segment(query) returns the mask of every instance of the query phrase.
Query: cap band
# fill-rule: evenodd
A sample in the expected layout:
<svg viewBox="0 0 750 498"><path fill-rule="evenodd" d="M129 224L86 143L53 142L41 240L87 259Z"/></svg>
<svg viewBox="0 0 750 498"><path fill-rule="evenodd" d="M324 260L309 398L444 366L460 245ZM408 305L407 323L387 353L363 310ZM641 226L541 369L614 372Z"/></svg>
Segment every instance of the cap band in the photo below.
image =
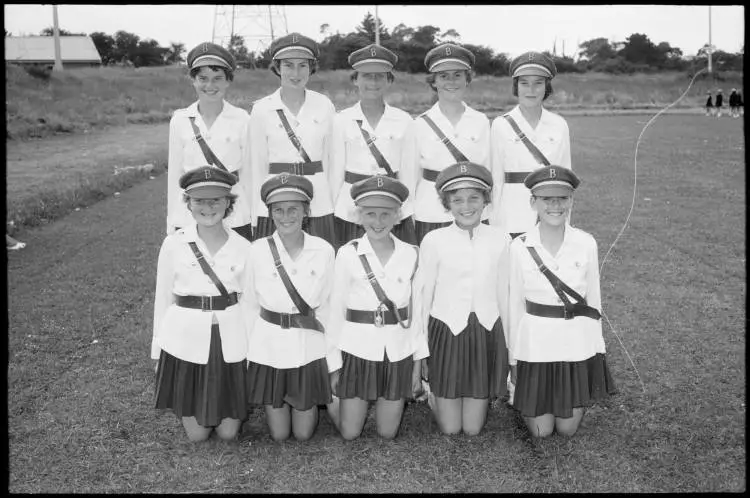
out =
<svg viewBox="0 0 750 498"><path fill-rule="evenodd" d="M396 201L400 204L403 202L398 196L389 192L382 190L376 190L367 192L361 194L354 199L355 203L357 203L366 198L374 196L378 196L387 197L391 198Z"/></svg>
<svg viewBox="0 0 750 498"><path fill-rule="evenodd" d="M299 45L293 45L279 49L273 57L274 59L278 59L280 55L290 51L301 51L307 54L309 54L309 58L316 59L312 51L306 47Z"/></svg>
<svg viewBox="0 0 750 498"><path fill-rule="evenodd" d="M273 196L285 193L294 193L299 194L305 197L308 201L311 200L310 196L303 190L298 188L290 187L282 187L273 190L267 194L266 199L267 202Z"/></svg>
<svg viewBox="0 0 750 498"><path fill-rule="evenodd" d="M441 188L442 191L448 190L451 186L461 182L471 182L477 184L481 188L486 189L490 189L490 185L482 180L473 177L461 176L463 177L458 177L445 182Z"/></svg>
<svg viewBox="0 0 750 498"><path fill-rule="evenodd" d="M549 77L552 77L552 73L549 69L542 65L533 63L528 63L520 66L514 71L513 76L514 77L518 76L521 71L531 69L537 69L541 71Z"/></svg>
<svg viewBox="0 0 750 498"><path fill-rule="evenodd" d="M467 62L461 59L453 58L445 58L433 63L429 68L429 72L433 72L435 67L450 62L454 62L466 67L468 69L472 68Z"/></svg>
<svg viewBox="0 0 750 498"><path fill-rule="evenodd" d="M231 190L232 186L226 183L222 182L211 182L205 181L207 182L198 182L188 186L185 190L187 192L195 188L204 187L221 187L226 189Z"/></svg>
<svg viewBox="0 0 750 498"><path fill-rule="evenodd" d="M548 180L546 181L542 181L538 183L531 188L531 191L533 191L540 187L551 186L564 186L574 190L574 188L571 183L565 181L557 180Z"/></svg>
<svg viewBox="0 0 750 498"><path fill-rule="evenodd" d="M360 61L359 61L352 64L352 68L355 69L364 64L378 64L386 66L391 69L393 66L391 63L382 59L365 59Z"/></svg>
<svg viewBox="0 0 750 498"><path fill-rule="evenodd" d="M217 64L226 67L230 67L230 64L226 60L219 56L215 55L209 55L203 55L196 58L192 63L191 67L195 67L200 62L207 60L214 60L220 64Z"/></svg>

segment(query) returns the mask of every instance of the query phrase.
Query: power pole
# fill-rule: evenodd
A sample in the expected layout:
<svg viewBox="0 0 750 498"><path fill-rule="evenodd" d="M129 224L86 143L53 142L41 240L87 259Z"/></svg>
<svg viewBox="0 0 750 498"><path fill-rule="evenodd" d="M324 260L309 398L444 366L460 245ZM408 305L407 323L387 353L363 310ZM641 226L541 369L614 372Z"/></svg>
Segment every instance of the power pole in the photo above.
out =
<svg viewBox="0 0 750 498"><path fill-rule="evenodd" d="M58 16L57 5L53 3L53 35L54 39L55 61L53 69L56 71L62 71L63 67L61 57L60 40L58 20Z"/></svg>
<svg viewBox="0 0 750 498"><path fill-rule="evenodd" d="M713 52L712 43L711 12L711 6L708 6L709 18L709 36L708 59L708 73L711 74L712 72L712 50Z"/></svg>
<svg viewBox="0 0 750 498"><path fill-rule="evenodd" d="M375 43L376 45L380 45L379 21L378 12L378 5L375 5Z"/></svg>

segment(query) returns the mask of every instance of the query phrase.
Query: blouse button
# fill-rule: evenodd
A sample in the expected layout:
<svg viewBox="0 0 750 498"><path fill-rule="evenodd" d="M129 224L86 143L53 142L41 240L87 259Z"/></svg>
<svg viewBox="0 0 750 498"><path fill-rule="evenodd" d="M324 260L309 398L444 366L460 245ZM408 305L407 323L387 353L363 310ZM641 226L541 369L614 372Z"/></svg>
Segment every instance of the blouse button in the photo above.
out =
<svg viewBox="0 0 750 498"><path fill-rule="evenodd" d="M291 273L292 275L296 275L297 272L295 268L294 267L291 271Z"/></svg>
<svg viewBox="0 0 750 498"><path fill-rule="evenodd" d="M293 305L291 312L293 313L297 313L298 311L298 309L294 306Z"/></svg>

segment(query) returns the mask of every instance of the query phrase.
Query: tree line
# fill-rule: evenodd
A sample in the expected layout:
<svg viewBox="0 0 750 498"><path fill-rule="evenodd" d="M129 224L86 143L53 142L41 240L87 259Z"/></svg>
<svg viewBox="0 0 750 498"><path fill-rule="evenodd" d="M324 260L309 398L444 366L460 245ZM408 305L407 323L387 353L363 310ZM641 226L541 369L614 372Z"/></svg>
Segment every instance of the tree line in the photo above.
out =
<svg viewBox="0 0 750 498"><path fill-rule="evenodd" d="M400 23L390 31L381 22L377 24L373 15L368 12L356 30L345 34L328 32L330 26L323 24L320 28L320 33L327 36L320 42L321 56L318 67L323 70L350 69L347 59L350 53L373 42L378 28L380 44L400 55L395 70L413 73L426 72L423 61L427 52L436 45L446 42L460 43L476 55L475 73L479 75L508 76L510 57L507 53L497 53L490 47L461 42L461 35L453 29L443 31L438 27L429 25L412 28ZM653 43L646 34L634 33L621 42L612 42L605 38L596 38L579 43L575 57L548 51L543 52L553 59L560 73L572 72L581 73L592 71L618 74L639 72L682 71L694 72L699 68L705 67L710 48L706 45L694 56L685 56L680 48L671 46L668 42ZM138 35L121 30L112 35L97 31L90 35L105 65L118 64L133 65L137 67L165 65L183 62L186 49L183 43L171 43L169 47L162 47L153 39L141 40ZM267 68L270 63L270 54L268 49L258 54L248 50L242 36L235 34L231 38L227 48L235 57L239 66L249 68ZM712 52L715 71L742 71L744 50L737 53L728 53L719 49ZM52 36L52 27L42 30L41 35ZM61 29L60 35L86 35L82 33L71 33Z"/></svg>

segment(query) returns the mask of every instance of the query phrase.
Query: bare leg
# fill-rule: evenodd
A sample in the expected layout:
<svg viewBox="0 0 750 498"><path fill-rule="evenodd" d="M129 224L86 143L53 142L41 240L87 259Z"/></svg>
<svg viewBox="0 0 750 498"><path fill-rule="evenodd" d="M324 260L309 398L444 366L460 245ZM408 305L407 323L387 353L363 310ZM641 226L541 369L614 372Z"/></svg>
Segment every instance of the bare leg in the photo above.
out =
<svg viewBox="0 0 750 498"><path fill-rule="evenodd" d="M568 418L555 417L555 427L559 435L570 437L576 433L584 415L584 408L581 407L573 409L573 416Z"/></svg>
<svg viewBox="0 0 750 498"><path fill-rule="evenodd" d="M470 435L477 435L482 429L486 422L489 400L484 399L464 397L462 400L462 428L465 434Z"/></svg>
<svg viewBox="0 0 750 498"><path fill-rule="evenodd" d="M310 439L314 433L318 423L318 406L313 406L312 408L302 411L292 408L291 418L293 434L298 441L305 441Z"/></svg>
<svg viewBox="0 0 750 498"><path fill-rule="evenodd" d="M242 421L238 419L230 418L225 418L221 421L220 425L215 428L217 434L222 440L229 441L235 439L240 429Z"/></svg>
<svg viewBox="0 0 750 498"><path fill-rule="evenodd" d="M365 423L369 406L368 401L355 397L355 398L340 399L341 436L347 440L353 440L360 436Z"/></svg>
<svg viewBox="0 0 750 498"><path fill-rule="evenodd" d="M529 431L533 437L542 438L550 436L554 430L555 424L555 419L554 415L550 413L551 414L546 414L535 417L523 417Z"/></svg>
<svg viewBox="0 0 750 498"><path fill-rule="evenodd" d="M284 406L280 408L275 408L271 405L265 405L266 421L272 438L276 441L283 441L289 438L291 431L291 421L290 406L284 403Z"/></svg>
<svg viewBox="0 0 750 498"><path fill-rule="evenodd" d="M452 399L439 397L435 397L436 409L434 412L440 429L444 434L458 434L462 428L462 398Z"/></svg>
<svg viewBox="0 0 750 498"><path fill-rule="evenodd" d="M195 442L204 441L208 439L213 428L199 425L195 417L182 417L182 423L185 430L190 441Z"/></svg>
<svg viewBox="0 0 750 498"><path fill-rule="evenodd" d="M403 399L394 401L380 397L376 403L376 419L377 431L380 436L386 439L392 439L396 437L399 429L405 404Z"/></svg>

